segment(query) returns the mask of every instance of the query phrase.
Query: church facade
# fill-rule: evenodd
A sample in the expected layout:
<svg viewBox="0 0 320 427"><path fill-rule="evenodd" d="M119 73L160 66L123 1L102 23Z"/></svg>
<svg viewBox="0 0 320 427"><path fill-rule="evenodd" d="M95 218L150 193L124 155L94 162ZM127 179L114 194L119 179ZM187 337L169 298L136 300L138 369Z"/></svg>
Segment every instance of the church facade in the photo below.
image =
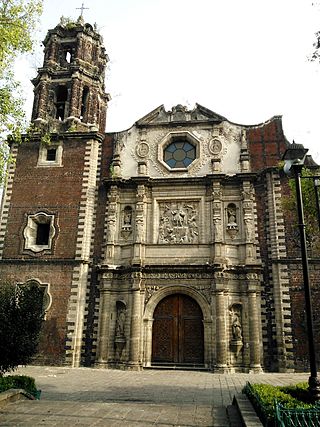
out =
<svg viewBox="0 0 320 427"><path fill-rule="evenodd" d="M191 110L179 104L167 112L162 105L140 119L129 130L105 134L106 109L109 96L105 91L104 70L108 60L100 36L93 27L80 19L73 25L62 22L49 32L44 42L44 62L34 81L33 131L29 141L19 146L13 143L10 148L15 161L10 165L7 184L3 200L0 235L0 266L5 280L21 284L33 281L43 288L46 313L38 355L34 361L39 363L138 369L155 366L201 368L221 372L287 371L293 367L295 344L292 318L291 277L287 249L285 220L281 200L287 186L279 162L288 145L278 116L264 123L250 126L236 124L198 104ZM50 144L44 144L43 137L50 134Z"/></svg>

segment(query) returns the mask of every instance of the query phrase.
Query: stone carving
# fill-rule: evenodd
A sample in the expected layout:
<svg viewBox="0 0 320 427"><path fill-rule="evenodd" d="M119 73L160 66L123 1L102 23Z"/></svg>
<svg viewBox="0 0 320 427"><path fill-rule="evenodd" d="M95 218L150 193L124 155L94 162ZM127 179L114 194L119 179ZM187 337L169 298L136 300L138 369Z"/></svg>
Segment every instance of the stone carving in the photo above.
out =
<svg viewBox="0 0 320 427"><path fill-rule="evenodd" d="M195 286L191 286L189 287L193 289L200 293L207 301L210 305L211 295L211 286L205 285L197 285ZM163 289L167 287L166 286L150 285L146 286L145 293L145 298L144 303L147 304L147 303L154 294L161 289ZM167 286L171 286L172 285L167 285Z"/></svg>
<svg viewBox="0 0 320 427"><path fill-rule="evenodd" d="M145 300L145 304L149 301L153 294L159 290L161 288L158 286L148 286L146 287Z"/></svg>
<svg viewBox="0 0 320 427"><path fill-rule="evenodd" d="M169 273L165 272L160 272L158 273L147 273L145 277L147 279L161 279L165 280L172 279L179 279L177 280L186 279L211 279L213 274L209 273L201 272L197 273L187 272L173 272Z"/></svg>
<svg viewBox="0 0 320 427"><path fill-rule="evenodd" d="M148 144L145 142L141 142L136 148L136 153L138 157L144 158L148 156L150 148Z"/></svg>
<svg viewBox="0 0 320 427"><path fill-rule="evenodd" d="M227 207L227 231L231 238L233 239L238 232L238 227L236 213L236 205L232 203L230 203Z"/></svg>
<svg viewBox="0 0 320 427"><path fill-rule="evenodd" d="M127 239L132 233L132 209L130 206L126 206L123 211L122 216L122 225L121 234L123 238Z"/></svg>
<svg viewBox="0 0 320 427"><path fill-rule="evenodd" d="M160 213L159 234L158 243L163 244L175 244L198 243L199 238L198 225L198 207L196 203L186 201L180 202L175 202L160 203Z"/></svg>
<svg viewBox="0 0 320 427"><path fill-rule="evenodd" d="M109 201L107 217L107 243L113 243L115 238L116 231L117 215L117 204L119 196L118 192L118 188L116 186L112 186L110 190L109 197Z"/></svg>
<svg viewBox="0 0 320 427"><path fill-rule="evenodd" d="M234 319L232 325L232 331L233 339L238 340L242 340L242 327L240 322L239 317L236 313L234 316Z"/></svg>
<svg viewBox="0 0 320 427"><path fill-rule="evenodd" d="M209 142L209 146L208 146L210 153L216 156L221 152L222 148L222 143L217 139L213 139Z"/></svg>
<svg viewBox="0 0 320 427"><path fill-rule="evenodd" d="M122 353L126 343L125 331L126 313L126 305L121 301L117 301L116 304L116 316L115 337L114 341L115 349L115 358L116 362L121 360Z"/></svg>
<svg viewBox="0 0 320 427"><path fill-rule="evenodd" d="M241 304L233 304L230 309L231 325L232 339L231 337L230 345L231 349L234 353L236 358L237 358L243 345L242 327L241 318L242 307Z"/></svg>
<svg viewBox="0 0 320 427"><path fill-rule="evenodd" d="M172 121L186 121L187 108L184 106L180 104L178 104L178 105L172 108L172 113L171 117Z"/></svg>
<svg viewBox="0 0 320 427"><path fill-rule="evenodd" d="M109 216L107 222L107 242L109 243L113 243L114 241L116 230L116 217L114 216Z"/></svg>
<svg viewBox="0 0 320 427"><path fill-rule="evenodd" d="M254 240L254 236L255 232L254 233L253 219L250 217L252 216L246 216L244 217L245 229L246 242L251 242Z"/></svg>
<svg viewBox="0 0 320 427"><path fill-rule="evenodd" d="M215 214L214 215L213 221L214 225L214 238L216 242L221 242L222 240L222 231L221 218L219 215Z"/></svg>

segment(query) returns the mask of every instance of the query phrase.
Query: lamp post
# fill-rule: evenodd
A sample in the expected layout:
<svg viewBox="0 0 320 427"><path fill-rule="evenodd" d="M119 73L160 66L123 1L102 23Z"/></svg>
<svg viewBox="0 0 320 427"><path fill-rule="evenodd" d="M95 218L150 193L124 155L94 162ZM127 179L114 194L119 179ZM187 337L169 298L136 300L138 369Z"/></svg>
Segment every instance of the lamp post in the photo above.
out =
<svg viewBox="0 0 320 427"><path fill-rule="evenodd" d="M283 160L285 161L284 172L288 175L293 175L295 180L297 204L301 248L301 252L303 275L307 324L307 330L309 350L309 357L311 374L308 381L309 387L309 393L314 401L320 400L320 382L317 375L317 370L315 349L314 342L314 333L312 307L309 274L309 270L307 250L304 216L302 195L301 186L301 172L303 167L306 154L308 150L304 148L302 144L298 144L292 143L283 155Z"/></svg>

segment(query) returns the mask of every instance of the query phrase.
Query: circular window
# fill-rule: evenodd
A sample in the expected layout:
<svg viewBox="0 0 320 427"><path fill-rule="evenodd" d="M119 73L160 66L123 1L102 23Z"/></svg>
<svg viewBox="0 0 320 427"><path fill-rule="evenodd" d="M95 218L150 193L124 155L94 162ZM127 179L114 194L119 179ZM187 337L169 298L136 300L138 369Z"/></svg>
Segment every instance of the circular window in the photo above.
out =
<svg viewBox="0 0 320 427"><path fill-rule="evenodd" d="M195 160L196 156L196 147L189 142L185 140L178 140L180 141L175 141L169 144L164 150L164 162L171 168L186 168Z"/></svg>

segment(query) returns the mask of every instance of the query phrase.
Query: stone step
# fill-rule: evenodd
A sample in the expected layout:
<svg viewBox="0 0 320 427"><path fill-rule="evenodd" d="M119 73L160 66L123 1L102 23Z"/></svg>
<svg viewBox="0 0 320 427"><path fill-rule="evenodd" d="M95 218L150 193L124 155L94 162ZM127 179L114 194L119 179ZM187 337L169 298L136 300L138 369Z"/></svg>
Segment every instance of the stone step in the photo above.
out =
<svg viewBox="0 0 320 427"><path fill-rule="evenodd" d="M240 415L241 420L242 422L242 426L247 427L262 427L263 425L260 420L255 411L255 410L247 396L243 394L239 394L234 396L233 403L236 407Z"/></svg>
<svg viewBox="0 0 320 427"><path fill-rule="evenodd" d="M229 422L230 427L242 427L243 425L240 414L236 406L237 405L228 405L226 409L227 414Z"/></svg>

